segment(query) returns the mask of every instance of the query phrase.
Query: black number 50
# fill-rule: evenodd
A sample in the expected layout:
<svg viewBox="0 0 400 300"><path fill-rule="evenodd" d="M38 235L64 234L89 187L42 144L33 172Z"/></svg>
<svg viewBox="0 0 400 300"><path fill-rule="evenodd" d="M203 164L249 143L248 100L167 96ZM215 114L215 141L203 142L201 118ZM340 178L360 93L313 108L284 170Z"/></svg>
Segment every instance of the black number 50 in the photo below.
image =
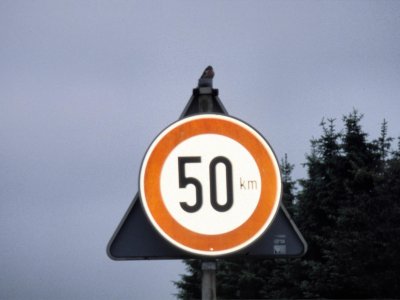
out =
<svg viewBox="0 0 400 300"><path fill-rule="evenodd" d="M211 161L209 166L210 182L210 199L212 207L219 212L224 212L230 209L233 204L233 176L232 165L229 159L223 156L218 156ZM203 202L203 191L201 183L197 178L185 176L185 164L190 163L201 163L201 156L191 156L189 157L178 157L179 188L184 188L191 183L195 187L196 193L196 199L194 204L190 205L186 202L179 202L182 209L189 213L197 212L202 206ZM216 168L219 163L221 163L225 166L226 192L227 197L225 204L220 204L217 199L217 187Z"/></svg>

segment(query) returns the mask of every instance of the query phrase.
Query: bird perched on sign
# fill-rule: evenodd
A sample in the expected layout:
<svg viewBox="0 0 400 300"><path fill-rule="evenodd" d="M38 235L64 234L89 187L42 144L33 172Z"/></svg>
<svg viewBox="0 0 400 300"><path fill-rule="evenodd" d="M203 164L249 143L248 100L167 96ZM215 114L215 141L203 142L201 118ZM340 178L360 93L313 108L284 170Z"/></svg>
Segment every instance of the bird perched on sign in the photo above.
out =
<svg viewBox="0 0 400 300"><path fill-rule="evenodd" d="M208 66L204 71L201 77L202 78L208 78L212 79L213 78L215 74L213 69L212 66Z"/></svg>
<svg viewBox="0 0 400 300"><path fill-rule="evenodd" d="M208 66L204 71L201 76L199 80L198 85L200 87L212 87L212 81L215 74L213 69L212 66Z"/></svg>

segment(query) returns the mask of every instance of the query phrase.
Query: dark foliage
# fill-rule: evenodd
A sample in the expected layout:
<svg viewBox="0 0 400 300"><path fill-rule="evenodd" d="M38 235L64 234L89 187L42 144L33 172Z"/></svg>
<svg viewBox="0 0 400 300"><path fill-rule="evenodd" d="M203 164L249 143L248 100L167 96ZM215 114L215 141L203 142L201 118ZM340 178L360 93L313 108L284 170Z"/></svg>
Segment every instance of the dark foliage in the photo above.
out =
<svg viewBox="0 0 400 300"><path fill-rule="evenodd" d="M393 138L388 137L386 119L382 124L380 137L372 141L368 141L368 135L362 129L361 122L363 117L355 110L343 118L343 127L341 131L336 130L335 120L331 119L321 121L322 134L319 138L311 140L311 151L306 157L305 167L307 171L307 177L298 181L300 188L296 194L296 182L290 177L293 169L286 156L281 162L282 177L284 185L283 201L307 241L309 248L308 252L302 259L234 260L222 260L218 261L217 284L218 298L225 299L302 298L399 298L400 292L400 137L396 150L392 149ZM177 284L180 299L200 298L201 271L199 261L190 260L185 262L188 267L188 275L183 275Z"/></svg>

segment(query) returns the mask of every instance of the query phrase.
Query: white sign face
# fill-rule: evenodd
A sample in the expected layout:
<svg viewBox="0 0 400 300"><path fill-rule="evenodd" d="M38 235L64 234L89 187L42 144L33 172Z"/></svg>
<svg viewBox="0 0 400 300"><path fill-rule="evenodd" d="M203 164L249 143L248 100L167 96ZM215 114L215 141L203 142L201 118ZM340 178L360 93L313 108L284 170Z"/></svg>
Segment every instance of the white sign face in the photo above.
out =
<svg viewBox="0 0 400 300"><path fill-rule="evenodd" d="M140 192L145 212L156 229L169 241L179 248L196 254L212 256L228 254L248 246L264 232L271 222L278 208L281 194L281 182L279 168L274 155L267 142L250 126L236 119L225 116L207 114L187 118L174 123L162 132L151 145L145 156L140 173Z"/></svg>
<svg viewBox="0 0 400 300"><path fill-rule="evenodd" d="M233 230L243 224L252 214L256 208L260 197L261 178L256 162L249 152L239 143L223 135L209 134L201 134L185 140L176 147L167 158L162 168L161 179L161 193L168 210L176 221L190 230L206 235L222 234ZM202 199L196 199L196 186L190 183L184 188L180 188L179 179L183 177L192 177L200 182L202 191ZM216 188L215 199L212 199L210 190L211 182L211 172L215 172L215 184ZM202 201L195 212L190 213L181 206L185 203L190 207L194 207L197 201ZM187 157L197 157L198 162L187 161ZM220 156L220 162L211 166L213 161ZM213 207L214 200L218 204L219 210ZM180 160L182 168L177 167ZM227 199L230 193L233 199ZM221 149L225 149L222 157Z"/></svg>

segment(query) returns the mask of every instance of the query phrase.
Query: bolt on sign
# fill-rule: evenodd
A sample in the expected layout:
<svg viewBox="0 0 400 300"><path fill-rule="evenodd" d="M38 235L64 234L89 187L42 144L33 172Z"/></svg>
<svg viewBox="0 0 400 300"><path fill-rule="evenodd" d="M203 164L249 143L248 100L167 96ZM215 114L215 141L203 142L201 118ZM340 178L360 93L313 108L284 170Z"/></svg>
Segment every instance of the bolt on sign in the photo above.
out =
<svg viewBox="0 0 400 300"><path fill-rule="evenodd" d="M259 237L269 226L278 210L281 194L281 176L276 158L269 144L257 131L247 124L235 118L213 114L203 114L182 119L172 124L159 134L149 148L143 161L140 174L140 194L144 209L151 223L162 236L175 246L191 253L208 256L214 256L232 253L249 245Z"/></svg>

